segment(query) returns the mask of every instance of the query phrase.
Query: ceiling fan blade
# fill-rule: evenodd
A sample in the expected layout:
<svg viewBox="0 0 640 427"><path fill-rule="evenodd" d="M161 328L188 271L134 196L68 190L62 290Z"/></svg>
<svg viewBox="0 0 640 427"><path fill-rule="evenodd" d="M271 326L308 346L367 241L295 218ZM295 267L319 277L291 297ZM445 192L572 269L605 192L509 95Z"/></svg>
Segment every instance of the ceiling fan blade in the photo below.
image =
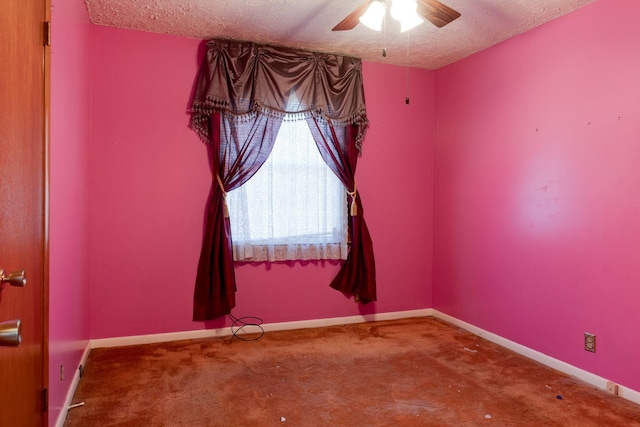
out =
<svg viewBox="0 0 640 427"><path fill-rule="evenodd" d="M420 15L438 27L442 27L446 25L461 16L460 13L436 0L418 0L417 5L417 10Z"/></svg>
<svg viewBox="0 0 640 427"><path fill-rule="evenodd" d="M354 28L359 22L359 18L365 13L369 5L369 1L366 1L352 12L332 29L332 31L337 31L350 30Z"/></svg>

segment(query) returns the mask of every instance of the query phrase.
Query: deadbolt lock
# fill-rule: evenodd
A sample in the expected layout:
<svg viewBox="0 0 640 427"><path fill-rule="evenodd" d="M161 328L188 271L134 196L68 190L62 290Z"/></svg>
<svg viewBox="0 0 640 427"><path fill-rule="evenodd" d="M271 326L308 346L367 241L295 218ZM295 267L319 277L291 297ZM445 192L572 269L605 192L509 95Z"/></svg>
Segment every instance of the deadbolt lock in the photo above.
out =
<svg viewBox="0 0 640 427"><path fill-rule="evenodd" d="M12 286L20 287L24 287L27 283L26 274L24 270L15 272L5 275L5 270L0 268L0 290L7 283Z"/></svg>
<svg viewBox="0 0 640 427"><path fill-rule="evenodd" d="M21 332L21 320L14 320L10 321L0 322L0 347L16 347L20 346L22 337Z"/></svg>

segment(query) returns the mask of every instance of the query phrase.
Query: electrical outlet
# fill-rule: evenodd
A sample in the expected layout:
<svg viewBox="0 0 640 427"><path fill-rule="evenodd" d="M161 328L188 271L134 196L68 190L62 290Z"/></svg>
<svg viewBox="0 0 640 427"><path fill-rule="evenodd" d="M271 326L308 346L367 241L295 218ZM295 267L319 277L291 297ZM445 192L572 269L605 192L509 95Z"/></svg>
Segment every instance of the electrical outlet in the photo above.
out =
<svg viewBox="0 0 640 427"><path fill-rule="evenodd" d="M608 381L606 387L608 392L614 395L618 395L618 385L615 383L611 381Z"/></svg>
<svg viewBox="0 0 640 427"><path fill-rule="evenodd" d="M596 350L596 335L591 333L585 332L584 335L584 347L586 351L594 352L595 354Z"/></svg>

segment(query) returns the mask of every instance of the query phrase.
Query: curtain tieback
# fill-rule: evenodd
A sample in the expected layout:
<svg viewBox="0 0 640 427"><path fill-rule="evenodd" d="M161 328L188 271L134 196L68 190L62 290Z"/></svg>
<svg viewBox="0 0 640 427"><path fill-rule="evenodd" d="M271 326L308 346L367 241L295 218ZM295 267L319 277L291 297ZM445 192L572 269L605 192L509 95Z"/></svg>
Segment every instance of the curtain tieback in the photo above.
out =
<svg viewBox="0 0 640 427"><path fill-rule="evenodd" d="M357 210L356 195L357 197L357 188L355 182L354 183L354 188L353 192L351 192L347 190L347 193L352 199L350 207L350 216L354 217L358 215Z"/></svg>
<svg viewBox="0 0 640 427"><path fill-rule="evenodd" d="M223 195L223 206L224 218L229 218L229 212L226 199L227 192L225 191L224 186L221 179L219 175L216 175L216 176L218 183Z"/></svg>

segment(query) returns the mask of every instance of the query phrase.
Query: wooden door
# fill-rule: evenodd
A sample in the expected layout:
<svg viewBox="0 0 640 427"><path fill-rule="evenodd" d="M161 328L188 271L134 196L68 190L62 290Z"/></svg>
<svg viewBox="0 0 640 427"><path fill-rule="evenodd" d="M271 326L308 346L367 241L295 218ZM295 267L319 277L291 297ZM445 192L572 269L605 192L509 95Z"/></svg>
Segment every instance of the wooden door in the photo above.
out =
<svg viewBox="0 0 640 427"><path fill-rule="evenodd" d="M22 340L19 347L0 347L0 426L31 427L46 425L46 409L43 397L46 384L47 361L46 342L46 284L45 280L46 216L46 119L45 53L43 24L48 13L46 9L47 0L3 0L0 16L0 266L8 273L21 270L26 270L26 287L17 287L4 283L0 292L0 323L20 319L22 326Z"/></svg>

